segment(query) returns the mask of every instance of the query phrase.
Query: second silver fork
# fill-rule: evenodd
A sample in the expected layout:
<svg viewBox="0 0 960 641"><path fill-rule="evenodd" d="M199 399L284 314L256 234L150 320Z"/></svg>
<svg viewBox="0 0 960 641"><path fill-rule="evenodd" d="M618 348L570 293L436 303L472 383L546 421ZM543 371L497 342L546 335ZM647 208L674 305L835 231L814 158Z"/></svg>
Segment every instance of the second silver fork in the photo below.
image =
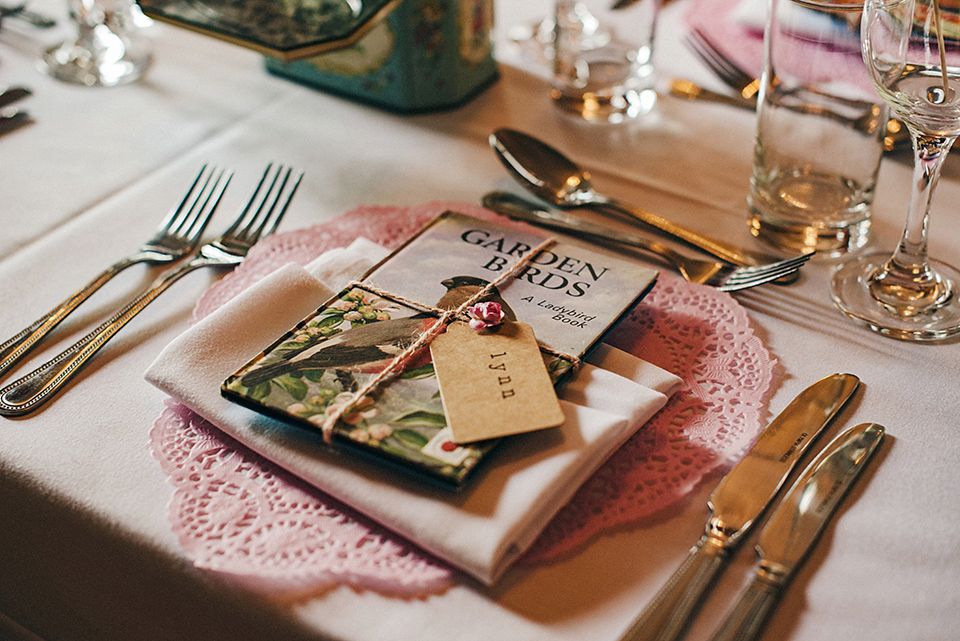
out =
<svg viewBox="0 0 960 641"><path fill-rule="evenodd" d="M142 263L154 265L167 264L180 260L196 248L207 225L231 179L232 173L204 165L177 206L172 209L161 223L155 235L135 252L112 265L45 315L0 345L0 377L9 370L83 302L119 273L131 266Z"/></svg>
<svg viewBox="0 0 960 641"><path fill-rule="evenodd" d="M561 211L544 210L512 194L505 192L490 192L483 197L482 202L485 207L508 217L548 228L555 229L600 242L611 243L637 248L666 260L673 265L687 281L715 287L721 291L731 292L759 286L796 273L809 259L812 254L806 254L762 265L749 267L736 267L727 263L695 259L684 255L655 240L628 234L594 224Z"/></svg>
<svg viewBox="0 0 960 641"><path fill-rule="evenodd" d="M0 415L11 417L28 414L47 402L58 391L123 327L172 284L187 274L202 267L234 267L243 261L250 248L260 239L274 232L284 215L300 183L303 173L297 174L288 190L292 169L279 167L270 180L271 164L264 173L255 191L234 222L220 237L200 247L189 261L162 274L151 288L130 302L110 319L49 361L30 373L0 390Z"/></svg>

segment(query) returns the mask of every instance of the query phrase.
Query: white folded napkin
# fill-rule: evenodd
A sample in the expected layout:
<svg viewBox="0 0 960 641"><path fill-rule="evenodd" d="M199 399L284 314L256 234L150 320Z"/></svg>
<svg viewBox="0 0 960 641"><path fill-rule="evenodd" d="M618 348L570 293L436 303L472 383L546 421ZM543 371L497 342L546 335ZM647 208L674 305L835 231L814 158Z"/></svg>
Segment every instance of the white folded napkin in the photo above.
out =
<svg viewBox="0 0 960 641"><path fill-rule="evenodd" d="M426 550L489 585L528 547L558 510L610 454L666 403L681 382L678 377L606 345L597 345L580 371L562 389L561 402L567 421L560 427L508 438L492 454L469 486L457 494L442 490L325 447L319 434L266 417L222 398L218 390L223 380L321 305L328 298L388 252L364 238L350 246L325 253L305 268L292 263L280 268L202 320L168 345L146 372L147 380L256 452Z"/></svg>

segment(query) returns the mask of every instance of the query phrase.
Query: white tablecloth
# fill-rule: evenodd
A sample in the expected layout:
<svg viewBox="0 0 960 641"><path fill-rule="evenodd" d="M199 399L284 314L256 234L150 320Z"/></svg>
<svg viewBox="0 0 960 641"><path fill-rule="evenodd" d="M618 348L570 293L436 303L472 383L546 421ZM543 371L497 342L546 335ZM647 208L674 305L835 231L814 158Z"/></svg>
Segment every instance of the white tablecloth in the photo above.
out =
<svg viewBox="0 0 960 641"><path fill-rule="evenodd" d="M494 127L509 126L537 133L589 166L601 188L680 222L741 244L753 243L744 223L754 121L751 113L662 97L657 115L632 127L591 127L564 119L550 106L542 74L506 44L508 27L532 22L546 13L550 3L499 1L496 14L501 80L471 103L452 112L413 116L392 115L267 75L257 54L162 24L150 28L157 60L144 82L113 89L72 88L42 76L32 65L37 53L65 31L38 32L6 22L0 34L0 84L28 84L36 94L24 103L38 122L0 140L0 335L15 332L144 240L205 160L231 167L238 173L222 211L236 209L267 160L300 165L308 174L284 225L288 230L324 221L360 204L413 204L430 200L477 200L490 188L516 189L486 144ZM679 508L650 523L609 534L568 558L540 567L513 570L492 590L466 582L438 596L410 601L342 588L296 603L278 603L220 582L190 566L165 520L171 488L146 448L146 433L164 400L141 376L160 349L187 326L193 302L216 276L202 271L185 279L127 327L59 399L31 418L1 421L0 434L0 637L59 640L368 639L616 639L672 572L702 531L712 479ZM955 639L960 625L960 530L958 526L960 348L956 342L932 346L893 341L854 326L834 309L827 290L833 263L807 265L801 282L788 288L764 287L738 296L781 368L782 378L769 406L774 414L808 383L837 370L860 375L863 389L832 430L869 420L888 427L888 443L793 583L763 638L801 641ZM887 161L882 169L873 232L877 246L892 247L904 221L910 162ZM657 57L663 77L678 73L718 86L678 41L685 0L669 5L660 26ZM931 254L960 263L960 234L948 216L960 196L957 159L952 158L934 206ZM136 267L115 280L57 334L62 343L81 334L153 275ZM722 578L687 638L706 639L754 563L751 538ZM64 15L56 0L36 0L33 8ZM54 354L55 344L29 362Z"/></svg>

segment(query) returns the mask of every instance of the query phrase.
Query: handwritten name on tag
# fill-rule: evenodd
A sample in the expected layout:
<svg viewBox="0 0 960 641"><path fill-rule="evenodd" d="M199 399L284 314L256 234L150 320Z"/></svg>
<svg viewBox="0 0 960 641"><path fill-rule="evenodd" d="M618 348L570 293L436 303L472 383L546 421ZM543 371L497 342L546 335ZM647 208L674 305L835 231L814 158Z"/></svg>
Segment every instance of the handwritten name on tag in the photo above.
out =
<svg viewBox="0 0 960 641"><path fill-rule="evenodd" d="M506 322L494 329L480 332L470 329L466 323L455 322L431 342L431 351L448 425L456 443L466 443L557 426L563 423L564 416L531 326L522 323Z"/></svg>

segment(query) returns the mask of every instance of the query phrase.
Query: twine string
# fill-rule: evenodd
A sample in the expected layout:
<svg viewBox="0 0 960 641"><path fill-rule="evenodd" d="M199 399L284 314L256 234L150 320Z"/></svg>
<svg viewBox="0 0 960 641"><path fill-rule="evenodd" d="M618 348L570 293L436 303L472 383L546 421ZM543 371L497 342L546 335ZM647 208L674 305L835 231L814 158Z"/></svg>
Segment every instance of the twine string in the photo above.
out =
<svg viewBox="0 0 960 641"><path fill-rule="evenodd" d="M455 309L442 309L420 303L397 294L385 291L369 283L354 281L350 285L417 309L435 314L439 317L426 331L420 333L416 340L394 358L375 376L358 389L347 402L337 405L327 416L321 426L324 441L328 444L332 444L332 434L337 421L361 399L384 383L400 373L402 365L413 355L430 344L439 334L443 333L451 322L468 318L466 311L487 295L496 287L515 274L542 251L556 242L554 238L548 238L517 261L497 278L482 288ZM580 367L580 358L557 351L541 344L541 349L570 361L575 369Z"/></svg>

